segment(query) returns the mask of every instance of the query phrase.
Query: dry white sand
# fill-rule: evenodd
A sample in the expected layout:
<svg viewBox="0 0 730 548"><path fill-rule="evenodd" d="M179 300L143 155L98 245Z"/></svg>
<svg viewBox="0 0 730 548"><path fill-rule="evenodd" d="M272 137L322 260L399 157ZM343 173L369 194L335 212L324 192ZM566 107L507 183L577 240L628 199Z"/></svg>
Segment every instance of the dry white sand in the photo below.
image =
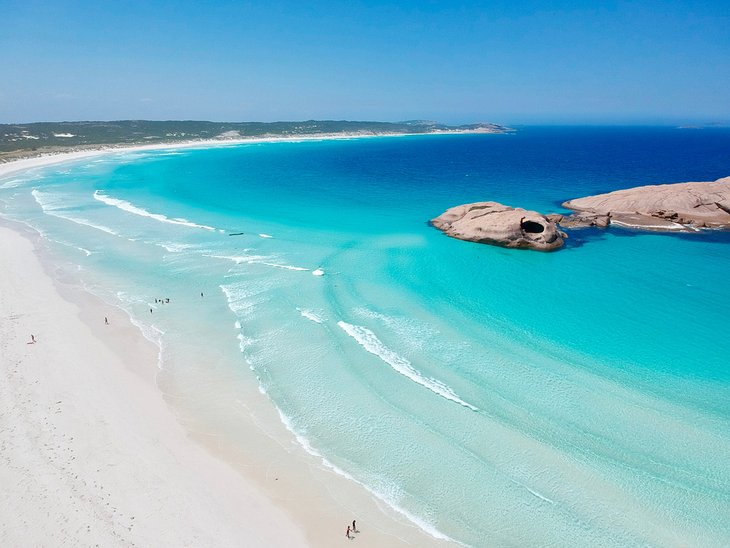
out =
<svg viewBox="0 0 730 548"><path fill-rule="evenodd" d="M231 139L202 140L127 146L117 145L100 146L96 148L76 150L72 146L68 152L51 153L14 160L4 163L0 162L0 177L13 173L27 170L52 164L78 160L96 156L117 153L139 152L170 149L227 147L245 144L256 144L278 142L292 142L372 138L385 137L400 137L408 135L421 135L440 134L437 132L426 134L389 134L375 135L341 134L302 135L294 137L263 137Z"/></svg>
<svg viewBox="0 0 730 548"><path fill-rule="evenodd" d="M79 308L61 297L41 266L30 241L8 228L0 227L0 486L0 546L256 546L306 546L304 534L287 515L242 476L189 439L151 382L127 367L122 359L79 318ZM142 339L121 315L112 317L107 336L126 339L127 361L148 364L157 363L156 347ZM36 344L28 344L34 334Z"/></svg>
<svg viewBox="0 0 730 548"><path fill-rule="evenodd" d="M252 442L245 453L227 448L224 439L211 439L186 417L184 428L156 384L158 349L146 340L123 312L76 288L72 291L47 274L56 267L33 241L37 236L12 223L0 228L0 546L335 546L345 542L345 525L355 516L361 531L352 541L362 546L442 546L449 543L430 536L356 484L321 465L320 460L305 452L278 420L272 405L254 389L248 406L266 410L238 426ZM0 165L0 175L120 150L114 149L39 157ZM168 144L127 149L171 148ZM270 415L267 424L258 423L262 414ZM177 146L207 146L203 143L191 143ZM28 345L32 333L38 342ZM112 325L103 324L106 315Z"/></svg>

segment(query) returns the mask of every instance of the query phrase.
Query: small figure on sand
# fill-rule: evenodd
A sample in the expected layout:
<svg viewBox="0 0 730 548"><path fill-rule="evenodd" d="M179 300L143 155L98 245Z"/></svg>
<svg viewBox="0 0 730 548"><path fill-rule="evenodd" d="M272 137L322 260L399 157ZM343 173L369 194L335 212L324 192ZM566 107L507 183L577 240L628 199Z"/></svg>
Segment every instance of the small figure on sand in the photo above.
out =
<svg viewBox="0 0 730 548"><path fill-rule="evenodd" d="M150 314L154 313L153 312L153 310L151 307L150 309Z"/></svg>
<svg viewBox="0 0 730 548"><path fill-rule="evenodd" d="M356 520L353 520L352 524L352 528L351 528L353 533L357 533L359 532L356 527Z"/></svg>
<svg viewBox="0 0 730 548"><path fill-rule="evenodd" d="M204 296L203 292L201 292L200 295L202 298Z"/></svg>
<svg viewBox="0 0 730 548"><path fill-rule="evenodd" d="M165 303L169 303L171 301L169 300L171 299L167 298L165 299Z"/></svg>
<svg viewBox="0 0 730 548"><path fill-rule="evenodd" d="M35 344L36 340L33 334L31 334L31 340L30 344Z"/></svg>
<svg viewBox="0 0 730 548"><path fill-rule="evenodd" d="M155 299L155 303L157 304L158 303L158 299L156 297Z"/></svg>
<svg viewBox="0 0 730 548"><path fill-rule="evenodd" d="M351 539L349 538L353 538L350 535L351 529L349 524L347 527L346 534L346 538Z"/></svg>
<svg viewBox="0 0 730 548"><path fill-rule="evenodd" d="M105 324L105 325L109 325L109 322L107 317L104 318Z"/></svg>

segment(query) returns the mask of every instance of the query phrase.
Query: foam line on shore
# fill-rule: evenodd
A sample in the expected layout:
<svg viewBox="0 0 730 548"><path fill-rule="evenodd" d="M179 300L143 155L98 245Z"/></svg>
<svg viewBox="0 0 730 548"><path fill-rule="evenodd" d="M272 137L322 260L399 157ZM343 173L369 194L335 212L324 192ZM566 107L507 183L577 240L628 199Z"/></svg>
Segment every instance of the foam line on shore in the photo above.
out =
<svg viewBox="0 0 730 548"><path fill-rule="evenodd" d="M138 330L125 320L126 304L144 301L140 295L121 295L54 277L60 264L41 262L36 238L23 230L16 233L4 225L0 227L0 254L7 259L0 281L0 294L4 315L0 335L0 445L3 461L12 464L1 469L5 492L23 495L1 499L0 533L4 546L156 545L169 546L237 546L245 538L260 546L304 546L323 543L307 539L297 520L281 509L279 502L252 474L248 478L198 442L183 425L157 382L158 376L151 368L155 354ZM36 333L39 344L25 345L29 332ZM110 323L101 328L98 320L108 315ZM154 327L148 334L157 339Z"/></svg>
<svg viewBox="0 0 730 548"><path fill-rule="evenodd" d="M413 367L410 361L386 347L372 331L365 327L347 323L339 320L338 326L368 352L376 356L389 365L397 372L414 382L424 387L443 398L475 411L479 409L458 397L449 386L436 379L424 377L420 372Z"/></svg>
<svg viewBox="0 0 730 548"><path fill-rule="evenodd" d="M383 502L389 507L405 518L427 534L436 539L455 543L462 546L464 545L443 533L430 523L406 510L389 497L354 477L337 466L323 456L320 452L315 449L307 438L295 429L290 419L271 401L277 411L282 422L288 431L293 435L297 442L307 453L316 458L328 469L345 478L363 487L377 499ZM265 390L262 393L266 394Z"/></svg>

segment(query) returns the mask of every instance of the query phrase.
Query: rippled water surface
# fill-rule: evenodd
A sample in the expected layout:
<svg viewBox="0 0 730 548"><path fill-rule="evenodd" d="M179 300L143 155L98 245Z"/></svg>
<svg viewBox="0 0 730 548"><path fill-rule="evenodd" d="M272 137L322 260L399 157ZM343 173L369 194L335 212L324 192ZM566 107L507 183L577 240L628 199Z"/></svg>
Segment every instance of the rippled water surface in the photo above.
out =
<svg viewBox="0 0 730 548"><path fill-rule="evenodd" d="M213 149L118 153L0 178L0 213L35 227L90 290L127 310L150 339L162 344L161 367L183 395L202 407L213 400L222 412L237 406L230 373L241 383L257 382L303 446L402 511L432 535L472 545L669 545L718 546L730 543L730 371L729 362L730 238L726 233L676 235L642 234L618 229L574 231L565 250L549 254L496 248L449 239L426 224L450 205L487 199L550 213L565 199L644 184L714 179L730 175L730 131L659 128L523 128L513 135L432 136L246 145Z"/></svg>

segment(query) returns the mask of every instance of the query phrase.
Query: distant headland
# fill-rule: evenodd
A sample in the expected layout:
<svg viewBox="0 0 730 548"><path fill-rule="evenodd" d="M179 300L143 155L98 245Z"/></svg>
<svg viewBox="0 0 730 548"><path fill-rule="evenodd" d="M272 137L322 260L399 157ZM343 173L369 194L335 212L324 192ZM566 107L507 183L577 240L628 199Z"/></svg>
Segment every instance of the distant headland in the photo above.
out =
<svg viewBox="0 0 730 548"><path fill-rule="evenodd" d="M502 205L495 202L480 202L453 207L429 222L453 238L506 247L513 247L548 251L561 248L568 235L560 229L576 229L588 227L604 228L612 226L659 232L696 232L707 229L730 230L730 176L713 181L641 186L567 201L561 205L576 212L568 215L554 213L546 215L536 212Z"/></svg>
<svg viewBox="0 0 730 548"><path fill-rule="evenodd" d="M384 135L483 133L494 134L512 132L511 128L491 123L478 123L454 126L431 121L417 120L398 122L314 120L294 122L232 122L123 120L116 121L40 122L24 124L0 124L0 163L27 157L94 149L102 147L121 147L141 145L188 143L199 141L234 141L252 139L279 139L376 136Z"/></svg>

